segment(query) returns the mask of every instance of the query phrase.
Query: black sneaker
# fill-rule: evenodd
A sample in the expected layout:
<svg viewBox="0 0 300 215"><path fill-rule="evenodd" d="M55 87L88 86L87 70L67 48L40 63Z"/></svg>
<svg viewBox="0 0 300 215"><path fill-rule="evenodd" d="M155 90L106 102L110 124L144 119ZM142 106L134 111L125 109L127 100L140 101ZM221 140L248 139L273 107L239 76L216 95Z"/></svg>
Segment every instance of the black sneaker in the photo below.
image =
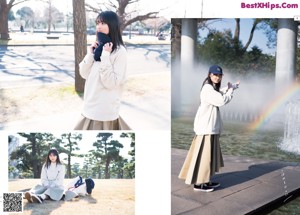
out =
<svg viewBox="0 0 300 215"><path fill-rule="evenodd" d="M33 201L32 202L32 197L30 192L25 192L24 196L26 200L27 198L28 202L32 203Z"/></svg>
<svg viewBox="0 0 300 215"><path fill-rule="evenodd" d="M43 199L39 196L34 194L32 194L32 198L33 202L38 203L43 203Z"/></svg>
<svg viewBox="0 0 300 215"><path fill-rule="evenodd" d="M207 182L209 183L205 183L205 185L212 188L216 188L220 186L220 183L216 182Z"/></svg>
<svg viewBox="0 0 300 215"><path fill-rule="evenodd" d="M62 198L59 200L64 200L65 198L65 194L63 194Z"/></svg>
<svg viewBox="0 0 300 215"><path fill-rule="evenodd" d="M210 187L205 184L202 184L198 185L194 184L194 190L197 191L206 192L210 192L214 191L214 188Z"/></svg>

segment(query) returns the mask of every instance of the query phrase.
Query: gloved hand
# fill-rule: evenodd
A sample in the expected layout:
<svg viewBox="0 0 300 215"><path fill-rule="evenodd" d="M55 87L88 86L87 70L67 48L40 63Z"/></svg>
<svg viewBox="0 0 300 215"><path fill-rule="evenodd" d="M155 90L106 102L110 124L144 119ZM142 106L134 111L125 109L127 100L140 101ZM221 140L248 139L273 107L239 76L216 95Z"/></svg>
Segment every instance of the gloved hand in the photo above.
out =
<svg viewBox="0 0 300 215"><path fill-rule="evenodd" d="M99 32L97 34L98 43L98 47L94 50L94 60L97 61L101 61L100 57L101 57L103 49L103 46L107 43L111 42L111 38L107 35L103 33Z"/></svg>

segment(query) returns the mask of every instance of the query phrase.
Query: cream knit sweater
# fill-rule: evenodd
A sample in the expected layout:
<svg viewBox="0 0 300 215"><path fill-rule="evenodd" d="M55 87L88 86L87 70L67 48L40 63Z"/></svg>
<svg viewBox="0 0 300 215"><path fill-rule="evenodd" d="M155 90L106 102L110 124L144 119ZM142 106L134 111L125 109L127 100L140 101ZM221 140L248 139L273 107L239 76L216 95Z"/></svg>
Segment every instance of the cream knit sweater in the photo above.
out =
<svg viewBox="0 0 300 215"><path fill-rule="evenodd" d="M63 189L63 182L65 175L65 166L60 164L53 163L52 162L48 168L45 168L45 164L43 165L41 175L41 182L44 187L48 187L49 188L54 187L58 187Z"/></svg>
<svg viewBox="0 0 300 215"><path fill-rule="evenodd" d="M123 86L126 80L127 55L125 47L121 46L112 53L103 50L101 58L101 61L94 61L93 54L88 53L83 60L79 65L80 74L86 81L84 91L84 104L83 108L82 115L90 119L100 121L111 121L119 118L119 111Z"/></svg>
<svg viewBox="0 0 300 215"><path fill-rule="evenodd" d="M200 98L201 102L194 120L194 130L197 135L214 134L220 134L223 128L223 124L221 118L220 112L217 108L224 105L231 101L233 92L233 89L223 88L218 92L214 90L213 86L209 84L205 84L202 89L200 94Z"/></svg>

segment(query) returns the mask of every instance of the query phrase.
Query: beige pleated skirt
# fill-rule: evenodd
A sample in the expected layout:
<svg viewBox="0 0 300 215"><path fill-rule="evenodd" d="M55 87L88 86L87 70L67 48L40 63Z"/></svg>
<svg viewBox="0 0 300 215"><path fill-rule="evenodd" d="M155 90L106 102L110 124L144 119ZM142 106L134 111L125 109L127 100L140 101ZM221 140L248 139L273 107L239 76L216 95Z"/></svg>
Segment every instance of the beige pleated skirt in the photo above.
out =
<svg viewBox="0 0 300 215"><path fill-rule="evenodd" d="M193 140L182 168L178 177L184 180L186 184L200 184L209 182L211 177L217 172L219 171L221 167L224 167L224 164L220 146L219 139L219 135L196 135Z"/></svg>
<svg viewBox="0 0 300 215"><path fill-rule="evenodd" d="M131 130L127 123L120 117L118 119L111 121L98 121L89 119L83 116L82 117L77 124L74 129L75 130Z"/></svg>

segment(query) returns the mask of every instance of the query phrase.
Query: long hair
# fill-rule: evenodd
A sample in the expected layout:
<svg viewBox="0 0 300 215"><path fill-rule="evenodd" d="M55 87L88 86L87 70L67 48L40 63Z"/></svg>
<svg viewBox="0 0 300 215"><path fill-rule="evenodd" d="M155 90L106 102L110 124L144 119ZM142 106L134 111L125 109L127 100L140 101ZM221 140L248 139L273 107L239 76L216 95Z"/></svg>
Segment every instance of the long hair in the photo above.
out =
<svg viewBox="0 0 300 215"><path fill-rule="evenodd" d="M215 90L219 92L221 85L221 80L219 83L215 84L213 84L212 80L211 82L210 74L211 74L213 73L208 73L208 76L204 81L202 85L202 89L205 84L209 84L212 85Z"/></svg>
<svg viewBox="0 0 300 215"><path fill-rule="evenodd" d="M120 26L120 22L118 17L116 13L112 11L103 11L105 12L101 12L96 19L96 23L102 22L107 24L109 28L109 36L111 39L113 44L112 51L113 52L115 51L118 46L123 45L124 47L124 44L121 33Z"/></svg>
<svg viewBox="0 0 300 215"><path fill-rule="evenodd" d="M49 169L48 168L51 164L51 160L49 159L49 155L51 154L55 154L53 155L57 156L56 163L56 165L61 164L62 164L60 160L58 151L57 150L53 148L54 149L50 149L47 156L45 164L45 168Z"/></svg>

